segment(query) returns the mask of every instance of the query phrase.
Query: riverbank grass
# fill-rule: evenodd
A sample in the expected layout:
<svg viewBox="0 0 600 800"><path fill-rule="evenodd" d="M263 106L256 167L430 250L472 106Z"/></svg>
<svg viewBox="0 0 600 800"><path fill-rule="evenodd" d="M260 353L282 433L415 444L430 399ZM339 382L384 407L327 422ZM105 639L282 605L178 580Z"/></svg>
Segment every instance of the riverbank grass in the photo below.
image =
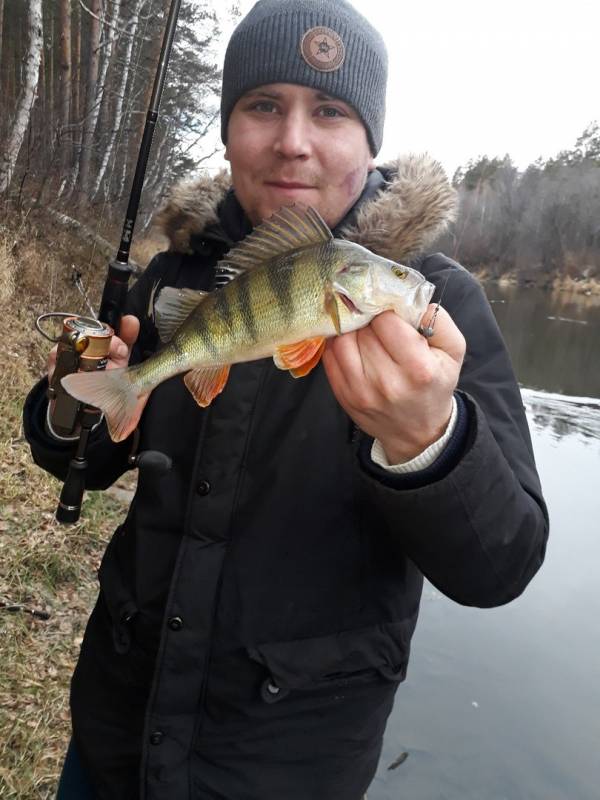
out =
<svg viewBox="0 0 600 800"><path fill-rule="evenodd" d="M61 526L53 519L61 484L34 464L23 434L21 417L24 398L42 372L49 345L33 330L34 315L53 306L50 300L62 297L61 309L79 304L67 279L61 279L57 264L43 254L42 244L34 239L26 246L0 230L0 314L5 323L0 358L0 453L0 620L0 797L4 800L44 800L54 798L58 777L70 734L68 699L69 681L76 662L86 621L97 594L96 574L102 552L114 528L124 515L124 506L106 493L87 493L80 522L72 526ZM51 614L47 621L35 618L26 611L8 612L5 606L17 604ZM54 279L45 284L37 281L41 274Z"/></svg>

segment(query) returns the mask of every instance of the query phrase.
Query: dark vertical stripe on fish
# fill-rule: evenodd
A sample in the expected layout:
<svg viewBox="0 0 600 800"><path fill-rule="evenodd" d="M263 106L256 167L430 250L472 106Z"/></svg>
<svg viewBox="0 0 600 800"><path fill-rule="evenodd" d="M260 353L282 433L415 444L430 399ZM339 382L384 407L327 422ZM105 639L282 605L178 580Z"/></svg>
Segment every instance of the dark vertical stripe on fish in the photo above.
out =
<svg viewBox="0 0 600 800"><path fill-rule="evenodd" d="M233 318L231 306L229 300L228 293L223 291L217 291L215 295L215 311L221 318L230 330L233 325Z"/></svg>
<svg viewBox="0 0 600 800"><path fill-rule="evenodd" d="M208 323L210 315L206 314L197 314L195 321L195 331L205 346L207 351L211 353L211 355L216 356L218 352L218 347ZM221 290L217 290L217 294L219 294Z"/></svg>
<svg viewBox="0 0 600 800"><path fill-rule="evenodd" d="M285 321L288 324L292 322L294 315L294 302L292 297L293 267L293 260L288 257L284 257L277 269L269 269L267 273L270 288L280 308Z"/></svg>
<svg viewBox="0 0 600 800"><path fill-rule="evenodd" d="M247 331L252 341L255 342L258 340L258 333L252 305L251 295L249 291L248 280L249 273L241 275L235 280L233 285L237 287L238 298L242 320Z"/></svg>

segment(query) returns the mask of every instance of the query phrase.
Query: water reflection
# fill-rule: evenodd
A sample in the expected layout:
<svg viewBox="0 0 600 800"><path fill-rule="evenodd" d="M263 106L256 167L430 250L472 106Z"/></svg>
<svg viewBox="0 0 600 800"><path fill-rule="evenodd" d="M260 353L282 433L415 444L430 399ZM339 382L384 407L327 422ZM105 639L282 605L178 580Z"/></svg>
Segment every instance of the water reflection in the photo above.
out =
<svg viewBox="0 0 600 800"><path fill-rule="evenodd" d="M600 399L571 397L537 391L524 388L520 391L527 411L532 432L550 428L553 439L558 440L566 436L577 436L585 443L600 438Z"/></svg>
<svg viewBox="0 0 600 800"><path fill-rule="evenodd" d="M501 287L495 284L486 284L485 289L507 344L519 382L526 387L554 393L583 397L600 397L600 303L598 299L549 292L530 288L512 287Z"/></svg>
<svg viewBox="0 0 600 800"><path fill-rule="evenodd" d="M486 289L511 353L528 418L537 463L551 518L551 532L545 564L522 596L506 606L487 610L459 607L426 582L407 680L401 687L387 728L379 770L368 793L371 800L596 800L600 795L600 762L598 755L600 728L598 678L600 674L598 565L600 557L598 476L600 472L600 305L530 289L503 289L493 286ZM409 754L395 769L389 770L403 752Z"/></svg>
<svg viewBox="0 0 600 800"><path fill-rule="evenodd" d="M600 472L600 400L555 395L524 389L523 394L537 462L551 518L551 533L545 563L523 595L506 606L492 609L471 609L455 604L426 582L407 680L400 688L386 733L380 765L368 795L370 800L583 800L599 799L600 763L597 744L600 740L598 676L600 672L598 565L600 557L598 476ZM397 769L388 770L403 752L410 754Z"/></svg>

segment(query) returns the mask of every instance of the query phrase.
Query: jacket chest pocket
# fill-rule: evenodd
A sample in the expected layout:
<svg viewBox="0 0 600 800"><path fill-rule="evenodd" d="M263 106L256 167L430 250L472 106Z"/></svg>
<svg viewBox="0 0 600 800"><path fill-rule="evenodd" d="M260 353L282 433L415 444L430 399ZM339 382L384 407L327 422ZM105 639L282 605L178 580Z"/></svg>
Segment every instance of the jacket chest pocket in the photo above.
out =
<svg viewBox="0 0 600 800"><path fill-rule="evenodd" d="M398 683L405 678L410 636L407 622L391 623L313 638L263 644L247 648L249 658L265 667L265 677L261 685L261 696L265 703L275 703L283 700L292 693L348 690L374 682Z"/></svg>

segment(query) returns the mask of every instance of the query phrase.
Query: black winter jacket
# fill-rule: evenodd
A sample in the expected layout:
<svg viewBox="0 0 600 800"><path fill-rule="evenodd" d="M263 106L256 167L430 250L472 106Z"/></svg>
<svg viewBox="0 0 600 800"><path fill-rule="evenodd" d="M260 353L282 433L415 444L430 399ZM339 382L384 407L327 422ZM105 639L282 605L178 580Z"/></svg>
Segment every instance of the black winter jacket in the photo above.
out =
<svg viewBox="0 0 600 800"><path fill-rule="evenodd" d="M404 679L424 575L444 594L462 604L486 607L508 602L521 593L543 560L548 524L520 396L503 341L479 284L461 267L439 253L414 262L437 287L445 285L444 304L466 338L468 349L459 385L460 422L450 445L430 470L403 478L391 475L370 461L370 440L360 434L337 403L320 366L303 380L293 380L267 360L233 367L226 389L207 410L200 410L178 376L153 391L142 418L140 450L156 449L171 456L173 467L164 477L143 469L130 511L108 546L99 572L100 594L86 631L71 693L74 738L101 800L360 800L373 776L398 683ZM157 256L130 292L128 310L141 318L142 329L135 357L142 358L156 347L156 333L147 313L157 284L208 289L216 262L247 226L231 193L219 196L220 223L208 221L188 238L192 254L170 252ZM36 463L60 477L64 476L71 448L55 442L43 431L45 381L33 388L25 408L25 427ZM89 447L88 488L107 488L126 468L131 441L114 445L101 426ZM381 174L359 203L364 212L381 198ZM393 184L403 165L383 175Z"/></svg>

